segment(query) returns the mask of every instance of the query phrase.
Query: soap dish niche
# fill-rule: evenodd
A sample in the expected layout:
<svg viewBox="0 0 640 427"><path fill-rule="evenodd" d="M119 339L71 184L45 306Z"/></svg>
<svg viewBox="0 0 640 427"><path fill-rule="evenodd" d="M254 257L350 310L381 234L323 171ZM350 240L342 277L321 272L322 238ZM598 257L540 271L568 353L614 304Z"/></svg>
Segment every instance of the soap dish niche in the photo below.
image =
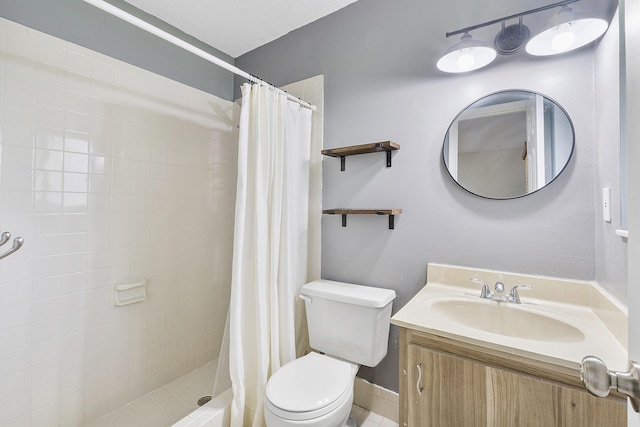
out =
<svg viewBox="0 0 640 427"><path fill-rule="evenodd" d="M114 306L122 306L132 304L141 301L146 300L146 289L147 279L143 279L135 282L116 284L114 287Z"/></svg>

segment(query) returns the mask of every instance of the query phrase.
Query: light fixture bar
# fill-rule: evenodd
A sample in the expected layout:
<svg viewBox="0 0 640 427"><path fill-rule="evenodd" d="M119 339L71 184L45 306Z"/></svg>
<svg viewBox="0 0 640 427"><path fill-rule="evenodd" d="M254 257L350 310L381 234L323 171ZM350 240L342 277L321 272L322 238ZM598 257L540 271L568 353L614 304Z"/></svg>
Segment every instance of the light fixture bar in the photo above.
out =
<svg viewBox="0 0 640 427"><path fill-rule="evenodd" d="M446 35L447 38L454 35L466 33L473 30L498 23L511 19L531 14L550 9L557 7L564 6L581 0L565 0L556 3L545 6L543 6L523 12L507 16L497 19L483 23L471 26L458 30L451 32L447 32Z"/></svg>

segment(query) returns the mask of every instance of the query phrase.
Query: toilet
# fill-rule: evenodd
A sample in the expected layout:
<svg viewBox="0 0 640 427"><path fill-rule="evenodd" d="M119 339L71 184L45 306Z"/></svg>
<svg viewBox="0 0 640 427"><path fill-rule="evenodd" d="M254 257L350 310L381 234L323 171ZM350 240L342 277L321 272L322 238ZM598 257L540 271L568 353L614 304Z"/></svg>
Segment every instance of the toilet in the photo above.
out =
<svg viewBox="0 0 640 427"><path fill-rule="evenodd" d="M267 384L264 408L265 422L268 427L341 427L346 425L352 407L355 376L360 365L375 367L386 355L392 304L396 291L385 289L319 279L304 285L300 296L305 302L310 346L314 351L283 366L271 376Z"/></svg>

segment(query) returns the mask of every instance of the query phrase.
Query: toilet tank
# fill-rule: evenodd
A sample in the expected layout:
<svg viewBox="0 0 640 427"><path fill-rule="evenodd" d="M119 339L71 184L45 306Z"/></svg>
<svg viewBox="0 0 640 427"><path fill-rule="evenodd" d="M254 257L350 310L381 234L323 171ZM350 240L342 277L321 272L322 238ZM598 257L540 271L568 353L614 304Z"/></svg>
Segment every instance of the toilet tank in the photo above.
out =
<svg viewBox="0 0 640 427"><path fill-rule="evenodd" d="M302 286L302 297L305 301L310 345L313 349L345 360L372 367L377 365L385 356L387 352L392 303L396 295L394 290L385 289L320 279Z"/></svg>

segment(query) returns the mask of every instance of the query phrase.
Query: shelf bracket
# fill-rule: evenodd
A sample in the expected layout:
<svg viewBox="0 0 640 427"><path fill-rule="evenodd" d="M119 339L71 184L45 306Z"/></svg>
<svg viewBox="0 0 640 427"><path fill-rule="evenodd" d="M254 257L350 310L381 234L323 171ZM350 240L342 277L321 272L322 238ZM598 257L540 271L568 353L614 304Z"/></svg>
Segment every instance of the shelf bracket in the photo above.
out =
<svg viewBox="0 0 640 427"><path fill-rule="evenodd" d="M376 143L376 150L379 151L385 151L386 155L386 167L388 168L392 167L392 159L391 161L392 156L391 149L381 143Z"/></svg>
<svg viewBox="0 0 640 427"><path fill-rule="evenodd" d="M396 227L394 227L395 223L395 215L391 214L388 214L388 228L391 230L392 230ZM376 214L380 216L385 215L387 215L386 213L382 211L378 211Z"/></svg>
<svg viewBox="0 0 640 427"><path fill-rule="evenodd" d="M383 148L386 154L386 167L388 168L392 167L392 152ZM346 169L346 160L345 156L340 156L340 171L345 171Z"/></svg>
<svg viewBox="0 0 640 427"><path fill-rule="evenodd" d="M342 220L342 227L346 227L347 225L347 214L341 214Z"/></svg>

